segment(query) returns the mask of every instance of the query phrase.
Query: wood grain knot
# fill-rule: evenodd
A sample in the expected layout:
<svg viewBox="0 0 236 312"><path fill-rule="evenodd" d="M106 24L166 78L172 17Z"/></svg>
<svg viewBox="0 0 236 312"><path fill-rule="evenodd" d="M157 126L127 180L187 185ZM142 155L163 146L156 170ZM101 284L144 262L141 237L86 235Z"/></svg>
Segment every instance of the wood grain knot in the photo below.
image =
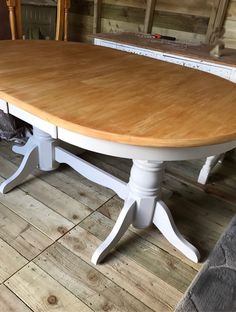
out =
<svg viewBox="0 0 236 312"><path fill-rule="evenodd" d="M72 215L73 220L77 220L79 217L79 216L74 214L73 217Z"/></svg>
<svg viewBox="0 0 236 312"><path fill-rule="evenodd" d="M88 272L87 276L90 281L94 283L96 283L99 279L98 273L97 275L95 272L91 271L89 272Z"/></svg>
<svg viewBox="0 0 236 312"><path fill-rule="evenodd" d="M74 249L77 250L82 250L86 249L87 246L85 242L81 241L77 241L75 245L74 244Z"/></svg>
<svg viewBox="0 0 236 312"><path fill-rule="evenodd" d="M63 235L68 231L68 229L62 226L59 226L57 229L58 232Z"/></svg>
<svg viewBox="0 0 236 312"><path fill-rule="evenodd" d="M112 310L113 306L111 304L107 303L105 304L104 304L102 308L104 310L102 311L107 311Z"/></svg>
<svg viewBox="0 0 236 312"><path fill-rule="evenodd" d="M56 305L58 301L57 297L53 295L49 296L47 300L50 305Z"/></svg>

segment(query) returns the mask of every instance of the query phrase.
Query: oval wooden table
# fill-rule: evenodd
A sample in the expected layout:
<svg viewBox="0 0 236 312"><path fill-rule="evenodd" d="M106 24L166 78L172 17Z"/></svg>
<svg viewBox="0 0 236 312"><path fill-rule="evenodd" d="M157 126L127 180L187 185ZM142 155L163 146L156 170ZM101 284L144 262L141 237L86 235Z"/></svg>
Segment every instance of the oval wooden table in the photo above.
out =
<svg viewBox="0 0 236 312"><path fill-rule="evenodd" d="M34 129L32 136L24 147L14 147L14 151L24 155L22 163L14 175L0 185L1 192L6 193L23 181L26 176L36 167L46 171L56 169L60 163L66 163L89 179L114 190L124 201L124 206L111 233L95 252L92 258L93 263L99 263L115 245L131 224L142 229L153 223L174 246L196 263L199 259L199 253L177 230L169 210L161 198L161 189L164 171L164 165L166 161L200 158L221 153L236 147L236 89L233 83L209 74L171 64L101 47L82 44L50 41L2 41L0 45L0 108L32 124ZM59 139L85 149L109 155L133 159L133 165L130 174L130 179L127 184L76 156L59 146Z"/></svg>

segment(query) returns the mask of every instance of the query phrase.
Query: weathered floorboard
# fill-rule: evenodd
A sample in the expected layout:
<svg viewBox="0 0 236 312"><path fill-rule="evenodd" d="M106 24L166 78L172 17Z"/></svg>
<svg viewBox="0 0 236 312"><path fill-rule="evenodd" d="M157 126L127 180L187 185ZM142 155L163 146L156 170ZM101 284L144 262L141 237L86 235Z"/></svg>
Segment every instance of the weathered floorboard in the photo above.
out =
<svg viewBox="0 0 236 312"><path fill-rule="evenodd" d="M0 238L6 242L12 247L19 253L27 259L31 260L40 253L46 248L53 243L53 241L29 223L10 210L4 205L0 204Z"/></svg>
<svg viewBox="0 0 236 312"><path fill-rule="evenodd" d="M52 239L57 239L75 225L63 217L32 197L30 195L18 188L12 191L5 195L0 194L0 202L6 206L12 211L16 213L29 223L38 229L47 236ZM0 177L0 182L4 181Z"/></svg>
<svg viewBox="0 0 236 312"><path fill-rule="evenodd" d="M31 263L20 271L10 278L5 284L10 289L24 302L35 312L52 312L50 311L66 312L64 311L73 312L78 311L83 312L87 312L92 311L89 307L84 304L77 298L42 270L36 265Z"/></svg>
<svg viewBox="0 0 236 312"><path fill-rule="evenodd" d="M177 299L177 298L181 297L181 292L170 285L158 277L158 275L152 274L146 269L136 263L133 259L116 252L111 255L113 256L107 258L105 263L96 267L96 269L125 289L134 296L157 311L161 311L163 307L168 311ZM61 243L75 254L85 261L90 262L91 255L92 253L101 241L95 236L80 227L77 227L65 236L59 241ZM158 270L161 268L155 268Z"/></svg>
<svg viewBox="0 0 236 312"><path fill-rule="evenodd" d="M0 311L9 312L15 312L17 307L17 312L32 312L32 310L25 305L21 300L4 285L0 285Z"/></svg>
<svg viewBox="0 0 236 312"><path fill-rule="evenodd" d="M7 279L16 272L22 267L28 263L28 261L23 257L13 248L7 244L7 243L0 239L0 255L1 253L0 262L0 283L4 282Z"/></svg>
<svg viewBox="0 0 236 312"><path fill-rule="evenodd" d="M78 298L93 309L95 311L107 311L105 310L114 311L129 312L144 311L151 311L145 306L139 300L132 296L126 291L111 280L106 277L95 268L78 257L60 244L56 243L44 252L33 261L40 267L69 290Z"/></svg>
<svg viewBox="0 0 236 312"><path fill-rule="evenodd" d="M75 224L76 224L89 215L92 211L90 208L75 200L69 196L65 193L52 186L41 179L36 179L31 175L25 180L27 181L18 187L34 198L47 206L67 219ZM17 165L0 157L1 176L5 178L9 176L17 169ZM19 160L19 158L16 159Z"/></svg>

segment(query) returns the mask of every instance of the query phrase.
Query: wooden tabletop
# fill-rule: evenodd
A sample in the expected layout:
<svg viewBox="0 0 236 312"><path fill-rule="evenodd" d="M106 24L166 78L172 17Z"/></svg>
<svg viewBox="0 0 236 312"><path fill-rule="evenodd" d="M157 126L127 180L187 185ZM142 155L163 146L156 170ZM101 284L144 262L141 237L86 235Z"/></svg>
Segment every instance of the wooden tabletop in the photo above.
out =
<svg viewBox="0 0 236 312"><path fill-rule="evenodd" d="M84 44L49 41L1 41L0 46L0 98L60 127L89 136L112 141L142 146L167 147L184 147L205 145L236 140L236 87L233 83L209 74L169 63L106 48Z"/></svg>
<svg viewBox="0 0 236 312"><path fill-rule="evenodd" d="M232 67L236 67L236 49L226 48L222 50L222 56L218 58L214 57L210 55L211 46L204 44L197 44L180 42L167 40L163 40L152 38L147 38L147 34L127 32L118 32L114 33L100 33L92 36L93 38L97 38L114 42L133 46L161 52L166 53L173 54L184 57L193 58L198 60L202 60L218 64Z"/></svg>

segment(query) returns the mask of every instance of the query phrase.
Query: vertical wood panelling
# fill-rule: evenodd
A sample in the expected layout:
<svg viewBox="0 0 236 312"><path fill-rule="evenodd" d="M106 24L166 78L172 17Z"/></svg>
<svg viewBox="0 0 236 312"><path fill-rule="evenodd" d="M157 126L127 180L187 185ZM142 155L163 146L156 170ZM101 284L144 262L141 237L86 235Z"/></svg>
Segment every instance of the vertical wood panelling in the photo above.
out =
<svg viewBox="0 0 236 312"><path fill-rule="evenodd" d="M229 0L215 0L213 4L207 31L206 38L206 43L212 43L213 39L213 34L221 30L224 22L229 2Z"/></svg>
<svg viewBox="0 0 236 312"><path fill-rule="evenodd" d="M16 20L17 36L18 38L22 38L22 26L21 9L21 0L16 0L15 13Z"/></svg>
<svg viewBox="0 0 236 312"><path fill-rule="evenodd" d="M56 40L62 40L63 36L64 22L64 17L65 5L65 1L63 0L58 0L57 5L57 14L56 31Z"/></svg>
<svg viewBox="0 0 236 312"><path fill-rule="evenodd" d="M64 34L63 38L65 42L66 41L68 40L68 31L69 15L69 11L71 4L71 0L65 0L64 18Z"/></svg>
<svg viewBox="0 0 236 312"><path fill-rule="evenodd" d="M224 24L225 33L224 36L224 41L227 47L235 48L236 50L236 1L234 0L230 0L227 12L226 17Z"/></svg>
<svg viewBox="0 0 236 312"><path fill-rule="evenodd" d="M36 5L22 4L22 16L23 28L23 32L27 39L43 39L48 38L54 41L56 33L56 12L57 10L55 6L40 6ZM59 33L57 38L62 38L62 30L59 37Z"/></svg>
<svg viewBox="0 0 236 312"><path fill-rule="evenodd" d="M147 0L147 4L145 16L144 25L144 32L147 33L151 33L153 24L154 10L155 10L156 0Z"/></svg>
<svg viewBox="0 0 236 312"><path fill-rule="evenodd" d="M78 8L77 12L73 11L73 15L77 15L77 19L73 17L73 31L78 31L80 39L88 40L91 33L102 32L120 32L124 31L153 33L157 32L166 35L175 36L177 40L183 40L197 43L204 42L209 20L213 0L209 0L205 1L201 0L192 1L182 0L178 2L171 0L160 0L156 1L152 0L141 1L133 0L126 1L122 0L102 0L102 13L99 9L98 4L101 1L95 0L85 0L76 4ZM98 18L100 13L101 19ZM75 34L71 35L76 38Z"/></svg>
<svg viewBox="0 0 236 312"><path fill-rule="evenodd" d="M102 4L102 0L94 0L94 10L93 27L93 33L95 34L100 32L101 30L101 12Z"/></svg>

